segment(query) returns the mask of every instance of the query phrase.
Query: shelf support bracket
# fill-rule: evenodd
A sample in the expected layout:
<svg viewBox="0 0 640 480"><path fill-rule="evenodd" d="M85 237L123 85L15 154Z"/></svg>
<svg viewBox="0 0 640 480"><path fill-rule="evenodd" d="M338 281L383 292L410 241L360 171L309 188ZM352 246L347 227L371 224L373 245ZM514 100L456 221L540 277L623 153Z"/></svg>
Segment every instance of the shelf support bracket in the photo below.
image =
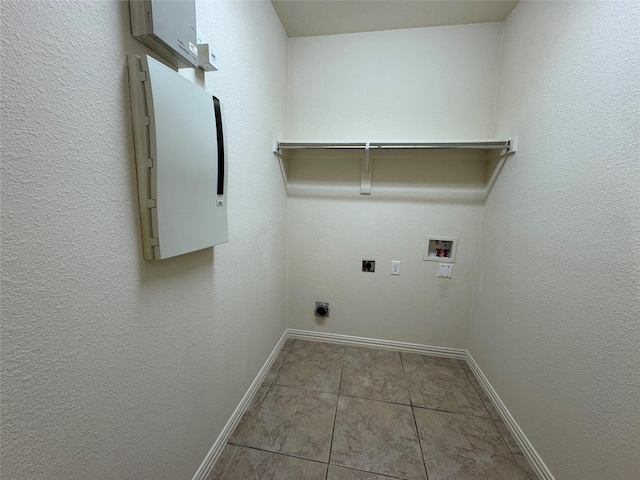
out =
<svg viewBox="0 0 640 480"><path fill-rule="evenodd" d="M371 193L372 161L370 157L370 142L367 142L365 146L365 155L362 163L361 182L361 195L367 195Z"/></svg>
<svg viewBox="0 0 640 480"><path fill-rule="evenodd" d="M286 165L287 161L280 149L279 141L273 139L272 150L278 159L279 164L282 177L286 192L288 193L288 186L287 169Z"/></svg>

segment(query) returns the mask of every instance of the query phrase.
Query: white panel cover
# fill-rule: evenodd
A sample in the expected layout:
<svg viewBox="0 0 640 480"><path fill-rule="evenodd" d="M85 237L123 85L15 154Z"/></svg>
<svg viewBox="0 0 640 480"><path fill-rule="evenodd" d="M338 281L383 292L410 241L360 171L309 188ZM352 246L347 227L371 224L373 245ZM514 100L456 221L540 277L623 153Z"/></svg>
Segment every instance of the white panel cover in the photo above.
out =
<svg viewBox="0 0 640 480"><path fill-rule="evenodd" d="M154 168L150 168L150 198L156 198L158 247L154 258L167 258L213 246L227 241L226 195L218 195L216 189L218 174L218 149L216 131L216 119L212 95L183 77L173 70L150 57L142 58L143 68L146 59L148 79L145 83L150 122L149 134L150 138L151 156L154 160Z"/></svg>

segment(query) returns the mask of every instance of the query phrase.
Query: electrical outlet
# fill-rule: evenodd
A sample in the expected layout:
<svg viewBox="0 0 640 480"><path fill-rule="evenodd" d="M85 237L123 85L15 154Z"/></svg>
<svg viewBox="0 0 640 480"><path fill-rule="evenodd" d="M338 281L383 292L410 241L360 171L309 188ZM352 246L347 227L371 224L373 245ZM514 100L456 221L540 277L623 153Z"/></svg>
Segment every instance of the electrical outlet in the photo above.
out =
<svg viewBox="0 0 640 480"><path fill-rule="evenodd" d="M437 276L441 278L450 278L452 277L452 273L453 265L449 264L439 264Z"/></svg>
<svg viewBox="0 0 640 480"><path fill-rule="evenodd" d="M391 264L391 275L400 275L400 268L401 262L399 261L392 261Z"/></svg>

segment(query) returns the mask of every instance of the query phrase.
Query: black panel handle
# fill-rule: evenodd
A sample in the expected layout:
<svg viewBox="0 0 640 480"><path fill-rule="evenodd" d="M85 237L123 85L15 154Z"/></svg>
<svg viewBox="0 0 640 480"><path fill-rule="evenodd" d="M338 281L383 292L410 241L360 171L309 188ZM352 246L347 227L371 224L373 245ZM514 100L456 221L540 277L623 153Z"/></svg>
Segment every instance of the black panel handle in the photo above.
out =
<svg viewBox="0 0 640 480"><path fill-rule="evenodd" d="M223 195L224 191L225 162L224 155L224 146L221 111L219 99L213 96L213 101L216 120L217 148L218 146L218 166L217 189L217 195Z"/></svg>

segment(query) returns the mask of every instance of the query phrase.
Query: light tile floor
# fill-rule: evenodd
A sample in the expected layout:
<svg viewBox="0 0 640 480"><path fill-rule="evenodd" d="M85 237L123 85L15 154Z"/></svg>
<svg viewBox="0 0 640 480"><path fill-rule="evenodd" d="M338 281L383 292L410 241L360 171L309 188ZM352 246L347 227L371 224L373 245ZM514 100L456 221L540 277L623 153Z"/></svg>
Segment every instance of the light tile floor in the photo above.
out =
<svg viewBox="0 0 640 480"><path fill-rule="evenodd" d="M299 340L288 339L218 460L208 480L258 479L263 480L380 480L395 479L418 480L478 479L487 480L538 480L534 472L466 363L460 360Z"/></svg>

